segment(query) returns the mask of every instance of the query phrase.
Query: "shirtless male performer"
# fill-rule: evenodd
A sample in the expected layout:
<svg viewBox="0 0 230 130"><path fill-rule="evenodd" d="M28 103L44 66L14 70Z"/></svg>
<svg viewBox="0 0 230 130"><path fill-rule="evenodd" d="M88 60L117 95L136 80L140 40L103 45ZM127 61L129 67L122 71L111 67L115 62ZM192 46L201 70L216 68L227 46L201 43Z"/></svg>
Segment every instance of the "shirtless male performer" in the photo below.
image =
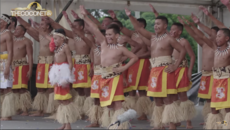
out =
<svg viewBox="0 0 230 130"><path fill-rule="evenodd" d="M132 16L130 11L126 9L126 13L133 25L136 31L138 31L140 34L148 39L151 39L151 44L146 45L151 47L151 57L150 61L152 67L149 79L147 96L155 97L154 98L156 105L154 109L151 124L154 120L153 126L158 129L163 128L162 124L166 124L170 123L169 129L176 129L175 123L177 123L183 120L183 118L179 110L179 106L172 100L173 94L177 94L176 84L175 77L175 70L177 69L184 58L185 54L184 48L171 36L167 35L166 31L168 23L167 18L163 16L159 16L156 18L154 27L156 35L140 27L138 21ZM174 64L172 64L172 55L174 48L180 53L177 62ZM164 102L166 104L164 107ZM165 98L165 102L163 100Z"/></svg>
<svg viewBox="0 0 230 130"><path fill-rule="evenodd" d="M211 100L211 105L212 113L208 115L205 128L208 129L220 129L223 127L217 123L213 123L215 122L219 122L223 121L223 115L218 111L221 109L225 109L226 113L224 120L224 121L229 122L230 116L230 106L228 102L229 95L228 91L226 91L229 86L228 82L230 78L229 75L230 70L229 72L230 61L228 60L230 57L229 49L230 47L230 30L226 28L220 29L217 33L216 40L214 41L207 38L201 31L196 28L194 28L194 32L199 35L199 39L200 38L204 41L203 44L206 44L215 51L214 59L213 76L213 83L211 95L212 95ZM191 16L196 24L198 22L198 18L193 15ZM223 126L225 130L226 129L230 129L230 125L228 124Z"/></svg>
<svg viewBox="0 0 230 130"><path fill-rule="evenodd" d="M113 21L112 24L115 23L120 27L121 31L124 35L128 34L127 37L129 37L134 41L136 41L138 46L142 46L137 51L135 46L131 44L131 52L132 52L139 57L139 60L127 70L127 78L128 86L126 92L129 92L129 96L126 97L124 103L123 102L123 107L127 109L135 109L137 112L138 116L141 116L137 119L142 120L147 120L147 116L149 113L149 107L151 103L151 101L149 97L147 97L146 89L147 89L149 75L150 73L149 69L150 65L149 59L150 57L150 52L148 48L144 42L140 37L143 37L135 31L131 31L124 27L120 21ZM140 24L141 27L144 28L146 27L146 21L142 18L138 19L137 19ZM140 97L139 97L136 102L136 90L138 90Z"/></svg>
<svg viewBox="0 0 230 130"><path fill-rule="evenodd" d="M28 34L32 37L37 41L38 41L40 45L39 52L39 59L37 67L36 76L36 80L37 94L33 102L32 107L33 109L37 110L37 113L30 115L33 116L43 116L46 111L47 108L51 108L55 109L53 97L54 95L53 91L53 86L50 85L48 75L49 70L53 63L53 51L52 53L49 49L49 40L43 36L39 34L39 31L37 30L28 23L21 18L22 17L17 17L18 22L26 28ZM47 24L43 19L40 24L40 27L45 34L50 36L53 29L52 29L51 25ZM49 104L48 101L46 93L46 89L48 89L47 91L49 94Z"/></svg>
<svg viewBox="0 0 230 130"><path fill-rule="evenodd" d="M187 125L186 128L189 129L193 128L192 125L191 119L196 115L196 111L194 103L188 99L187 94L187 92L190 88L192 84L190 81L191 80L192 72L193 67L195 62L195 55L193 51L191 46L187 40L183 38L181 38L181 35L183 31L184 26L180 23L173 23L172 27L171 25L170 35L174 38L184 47L190 58L190 64L188 67L188 63L187 59L184 59L179 66L175 72L176 78L176 85L178 94L175 95L175 97L174 101L178 102L178 105L181 107L183 116L184 117L184 121L187 121ZM174 62L176 62L179 57L179 52L174 49L173 54ZM179 95L179 100L178 98Z"/></svg>
<svg viewBox="0 0 230 130"><path fill-rule="evenodd" d="M210 103L211 101L211 95L213 80L212 68L214 64L214 52L207 44L203 44L205 43L199 35L201 34L197 34L192 30L195 29L196 29L196 27L188 21L186 20L189 25L185 24L185 22L183 22L179 16L178 18L181 24L183 24L186 30L202 48L202 75L200 83L200 87L198 93L198 97L199 97L206 100L206 102L203 108L202 112L203 118L204 116L204 121L206 121L207 117L208 114L211 113ZM219 28L217 27L212 27L211 29L207 27L203 24L197 19L197 24L205 33L209 35L209 39L211 40L215 40L217 32L218 32ZM203 125L203 123L200 124ZM191 25L191 29L190 27Z"/></svg>
<svg viewBox="0 0 230 130"><path fill-rule="evenodd" d="M119 27L118 26L113 24L107 27L106 32L106 36L102 35L97 27L97 25L92 22L86 15L86 12L83 6L80 6L81 12L85 21L92 29L96 38L101 45L101 58L102 72L102 76L100 88L100 103L102 107L108 106L112 105L115 112L112 118L111 124L112 123L113 123L117 120L117 116L121 115L125 111L122 107L122 101L124 100L123 89L123 81L122 83L123 78L121 74L124 71L138 60L137 56L135 56L132 52L128 51L125 47L122 46L117 44L117 41L120 35ZM123 56L127 56L131 60L124 66L121 65L121 60ZM118 128L119 129L124 128L122 129L127 129L128 127L128 121L126 122L121 124ZM115 125L109 128L113 129L118 126Z"/></svg>
<svg viewBox="0 0 230 130"><path fill-rule="evenodd" d="M1 75L0 85L1 99L3 96L4 100L3 98L1 102L1 120L12 120L12 116L16 114L15 106L14 101L14 96L12 91L13 81L13 74L11 64L12 64L13 56L13 38L11 32L7 29L10 24L10 18L8 15L4 14L2 14L0 18L0 77ZM4 93L4 97L3 95Z"/></svg>
<svg viewBox="0 0 230 130"><path fill-rule="evenodd" d="M32 41L24 36L26 32L26 30L24 26L20 25L18 25L15 30L14 33L14 40L13 38L14 44L14 55L12 64L13 68L14 77L13 88L12 88L14 92L18 93L19 96L18 99L16 97L15 100L19 105L17 108L21 110L23 113L20 115L26 116L28 115L28 111L31 107L32 101L30 93L28 90L28 82L32 74L33 60L33 54ZM27 59L28 56L28 61Z"/></svg>
<svg viewBox="0 0 230 130"><path fill-rule="evenodd" d="M47 22L49 22L54 29L61 28L65 30L67 38L68 37L73 38L75 42L75 46L76 54L74 57L75 62L74 67L74 72L76 80L73 84L72 87L77 90L78 94L78 95L74 100L74 101L78 106L80 110L83 119L83 115L88 115L88 113L87 113L89 109L93 104L93 101L91 97L90 99L90 94L91 80L90 76L89 76L91 64L90 55L90 46L87 45L84 40L83 40L78 36L74 33L75 28L84 31L84 20L80 19L78 19L74 20L73 25L72 27L71 25L71 31L64 28L64 27L57 23L53 20L51 18L47 17ZM90 35L86 35L89 40L94 43L94 40L92 36ZM64 11L65 16L67 15Z"/></svg>
<svg viewBox="0 0 230 130"><path fill-rule="evenodd" d="M80 119L81 117L78 107L71 101L72 95L71 97L70 90L70 83L71 83L76 80L75 79L73 72L73 65L72 61L71 52L69 48L66 44L66 40L67 38L64 30L62 29L56 29L54 33L53 34L53 39L50 44L55 44L56 48L54 51L55 52L54 59L55 62L52 67L49 73L49 75L50 83L54 86L54 92L55 94L53 98L58 101L61 103L60 104L57 109L57 115L56 120L60 123L64 125L60 128L62 130L71 129L71 123L73 123ZM53 47L52 50L54 49Z"/></svg>

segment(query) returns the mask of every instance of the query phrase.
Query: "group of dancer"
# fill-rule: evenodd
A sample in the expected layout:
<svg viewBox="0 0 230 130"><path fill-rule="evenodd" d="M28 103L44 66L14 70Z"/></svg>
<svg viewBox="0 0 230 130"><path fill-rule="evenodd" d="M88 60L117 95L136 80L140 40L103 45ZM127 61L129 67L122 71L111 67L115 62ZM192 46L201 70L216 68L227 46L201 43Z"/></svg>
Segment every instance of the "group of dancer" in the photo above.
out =
<svg viewBox="0 0 230 130"><path fill-rule="evenodd" d="M187 92L191 86L191 79L192 71L195 61L195 55L189 42L181 36L184 28L197 42L202 48L202 76L198 96L206 100L203 111L205 129L221 129L222 127L230 129L230 123L224 126L217 123L223 121L230 122L230 92L228 89L230 85L230 30L222 23L209 13L207 9L201 6L200 8L217 26L210 28L201 23L197 17L192 13L191 17L194 22L187 21L184 17L178 17L179 23L173 23L169 32L167 31L168 19L164 16L160 16L151 4L150 6L155 16L154 33L146 30L146 20L142 18L137 19L131 15L131 13L127 8L125 11L135 29L131 30L124 27L120 21L116 18L114 11L109 11L110 17L105 17L101 23L95 18L82 6L80 6L81 18L73 11L70 12L76 20L71 21L66 12L62 12L71 30L66 29L49 17L42 17L39 24L30 19L32 24L28 23L18 16L14 17L3 14L0 19L0 54L1 84L0 88L1 96L1 120L12 120L12 116L20 114L25 116L29 115L29 110L36 110L30 116L44 116L44 113L51 113L50 119L54 119L63 125L60 129L71 129L71 124L88 116L88 120L92 123L87 127L103 127L113 129L128 129L130 126L129 120L118 125L109 126L117 121L117 117L126 111L132 109L136 111L138 116L138 120L149 120L151 125L156 129L163 129L167 127L170 129L176 129L182 121L186 121L187 125L187 130L193 128L191 120L196 116L196 110L193 102L188 99ZM24 36L26 32L39 43L39 59L36 72L36 82L37 94L32 102L27 83L32 75L33 57L32 41ZM222 1L230 11L230 5L229 0L222 0ZM199 30L195 24L197 24L208 36ZM190 65L185 56L187 53L190 58ZM131 46L130 52L126 47L126 43ZM154 101L150 101L150 97L154 97ZM17 26L17 21L21 24ZM128 96L124 96L126 92ZM125 61L129 59L127 63Z"/></svg>

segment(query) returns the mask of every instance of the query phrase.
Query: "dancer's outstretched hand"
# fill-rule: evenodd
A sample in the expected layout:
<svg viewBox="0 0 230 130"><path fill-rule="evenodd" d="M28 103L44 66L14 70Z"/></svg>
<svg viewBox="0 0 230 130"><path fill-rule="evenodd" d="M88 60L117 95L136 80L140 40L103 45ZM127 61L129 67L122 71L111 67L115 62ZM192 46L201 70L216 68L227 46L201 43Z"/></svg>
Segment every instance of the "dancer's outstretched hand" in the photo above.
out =
<svg viewBox="0 0 230 130"><path fill-rule="evenodd" d="M194 23L198 24L200 21L196 16L192 13L191 17L194 22Z"/></svg>
<svg viewBox="0 0 230 130"><path fill-rule="evenodd" d="M80 18L77 13L73 10L71 10L71 12L72 16L76 19L79 19Z"/></svg>
<svg viewBox="0 0 230 130"><path fill-rule="evenodd" d="M222 3L226 6L230 4L230 0L221 0Z"/></svg>
<svg viewBox="0 0 230 130"><path fill-rule="evenodd" d="M177 18L180 23L184 25L185 23L184 22L180 17L179 15Z"/></svg>
<svg viewBox="0 0 230 130"><path fill-rule="evenodd" d="M81 14L83 15L87 15L87 12L84 6L82 5L80 6Z"/></svg>
<svg viewBox="0 0 230 130"><path fill-rule="evenodd" d="M108 12L113 19L116 19L116 15L114 11L112 10L108 10Z"/></svg>
<svg viewBox="0 0 230 130"><path fill-rule="evenodd" d="M131 15L131 11L127 9L125 9L126 15L129 16Z"/></svg>
<svg viewBox="0 0 230 130"><path fill-rule="evenodd" d="M199 6L199 9L203 11L206 15L209 15L209 13L208 9L203 6Z"/></svg>

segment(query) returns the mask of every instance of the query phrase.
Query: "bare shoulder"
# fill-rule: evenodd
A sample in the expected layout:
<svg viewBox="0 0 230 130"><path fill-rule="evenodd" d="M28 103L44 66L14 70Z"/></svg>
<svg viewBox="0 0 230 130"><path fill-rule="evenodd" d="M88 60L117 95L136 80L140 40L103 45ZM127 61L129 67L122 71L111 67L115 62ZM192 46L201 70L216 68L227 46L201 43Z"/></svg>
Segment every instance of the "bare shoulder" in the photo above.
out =
<svg viewBox="0 0 230 130"><path fill-rule="evenodd" d="M13 37L13 33L12 35L11 31L6 31L3 36L7 39L9 39Z"/></svg>
<svg viewBox="0 0 230 130"><path fill-rule="evenodd" d="M65 46L63 46L63 49L66 51L70 51L68 44L65 44Z"/></svg>
<svg viewBox="0 0 230 130"><path fill-rule="evenodd" d="M183 38L182 38L180 42L182 44L180 45L187 46L185 45L190 45L190 44L187 39Z"/></svg>
<svg viewBox="0 0 230 130"><path fill-rule="evenodd" d="M25 44L33 45L33 44L32 40L28 39L30 38L25 37Z"/></svg>

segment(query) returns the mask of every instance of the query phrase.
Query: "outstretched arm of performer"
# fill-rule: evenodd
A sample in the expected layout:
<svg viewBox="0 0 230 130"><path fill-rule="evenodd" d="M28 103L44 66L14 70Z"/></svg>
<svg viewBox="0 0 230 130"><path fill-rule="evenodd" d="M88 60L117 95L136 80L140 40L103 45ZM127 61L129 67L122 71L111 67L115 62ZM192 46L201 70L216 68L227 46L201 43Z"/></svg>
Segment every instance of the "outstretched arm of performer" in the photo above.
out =
<svg viewBox="0 0 230 130"><path fill-rule="evenodd" d="M124 56L127 56L130 60L127 64L118 68L114 68L114 72L124 72L126 70L135 63L138 59L138 57L126 48L124 47L122 47L122 52Z"/></svg>
<svg viewBox="0 0 230 130"><path fill-rule="evenodd" d="M118 20L114 11L112 10L108 10L109 15L114 19L112 20Z"/></svg>
<svg viewBox="0 0 230 130"><path fill-rule="evenodd" d="M189 42L185 39L184 40L183 38L182 43L184 46L184 47L190 58L190 64L188 72L188 76L191 81L192 71L193 67L195 63L195 55L191 46Z"/></svg>
<svg viewBox="0 0 230 130"><path fill-rule="evenodd" d="M32 74L33 64L33 49L32 44L33 44L31 40L27 40L30 41L26 43L26 49L28 60L29 66L29 70L27 74L27 77L29 80Z"/></svg>
<svg viewBox="0 0 230 130"><path fill-rule="evenodd" d="M221 0L221 1L228 9L230 12L230 0Z"/></svg>
<svg viewBox="0 0 230 130"><path fill-rule="evenodd" d="M128 43L129 44L138 50L141 49L141 45L133 40L131 38L124 35L120 35L120 37L118 41L120 44Z"/></svg>
<svg viewBox="0 0 230 130"><path fill-rule="evenodd" d="M177 69L184 58L185 58L186 52L184 48L181 44L177 42L175 38L170 37L169 44L170 42L170 45L180 53L179 57L176 63L174 64L172 64L167 67L165 71L168 73L172 73L173 72Z"/></svg>
<svg viewBox="0 0 230 130"><path fill-rule="evenodd" d="M97 39L98 43L102 44L100 45L103 46L107 45L106 41L105 43L105 38L101 32L100 31L97 25L90 20L86 15L87 14L85 9L84 6L81 5L80 7L82 15L83 15L83 18L86 23L91 28L90 31L94 34Z"/></svg>
<svg viewBox="0 0 230 130"><path fill-rule="evenodd" d="M65 47L64 45L64 50L67 57L67 61L69 65L69 68L72 72L73 67L72 58L71 52L68 45L66 45Z"/></svg>
<svg viewBox="0 0 230 130"><path fill-rule="evenodd" d="M8 31L8 33L7 31L8 35L6 35L6 43L8 56L6 66L4 67L6 67L4 71L4 78L7 79L9 78L10 68L13 58L13 38L11 32Z"/></svg>
<svg viewBox="0 0 230 130"><path fill-rule="evenodd" d="M102 27L100 22L93 16L92 15L91 13L86 10L85 11L86 14L84 15L87 16L101 29L104 28Z"/></svg>
<svg viewBox="0 0 230 130"><path fill-rule="evenodd" d="M192 20L193 18L194 23L195 23L207 34L211 37L212 33L210 32L212 32L211 28L210 28L206 26L202 23L200 21L193 13L191 16ZM186 20L189 25L191 25L187 20ZM185 19L184 16L183 19ZM193 24L192 27L194 27Z"/></svg>
<svg viewBox="0 0 230 130"><path fill-rule="evenodd" d="M75 34L81 38L82 38L82 39L88 46L92 48L93 47L95 47L95 44L92 42L86 37L85 38L84 32L82 32L79 30L75 29L74 32Z"/></svg>
<svg viewBox="0 0 230 130"><path fill-rule="evenodd" d="M178 21L182 24L183 24L185 29L190 35L191 36L192 36L197 43L202 47L205 43L202 39L203 38L201 38L194 32L192 28L191 29L189 25L187 25L178 15Z"/></svg>
<svg viewBox="0 0 230 130"><path fill-rule="evenodd" d="M137 31L140 33L142 34L140 35L142 35L148 39L151 39L151 36L154 34L148 31L143 28L140 27L138 21L135 19L137 18L135 18L131 15L131 11L130 11L127 9L125 9L126 14L129 18L135 29Z"/></svg>
<svg viewBox="0 0 230 130"><path fill-rule="evenodd" d="M39 33L35 28L31 27L32 26L20 17L16 16L18 22L22 25L27 29L27 33L37 41L39 42Z"/></svg>
<svg viewBox="0 0 230 130"><path fill-rule="evenodd" d="M47 16L43 17L43 20L47 22L47 23L51 23L49 24L51 25L53 29L60 29L60 28L64 29L65 32L67 37L74 39L73 38L72 31L66 29L58 23L56 22L51 18Z"/></svg>
<svg viewBox="0 0 230 130"><path fill-rule="evenodd" d="M153 4L149 4L150 7L155 16L155 18L159 16L159 14L156 10L152 5Z"/></svg>
<svg viewBox="0 0 230 130"><path fill-rule="evenodd" d="M210 17L211 20L220 28L227 28L224 24L214 17L205 7L201 6L199 7L201 11L202 10L204 13L206 15L209 17Z"/></svg>

